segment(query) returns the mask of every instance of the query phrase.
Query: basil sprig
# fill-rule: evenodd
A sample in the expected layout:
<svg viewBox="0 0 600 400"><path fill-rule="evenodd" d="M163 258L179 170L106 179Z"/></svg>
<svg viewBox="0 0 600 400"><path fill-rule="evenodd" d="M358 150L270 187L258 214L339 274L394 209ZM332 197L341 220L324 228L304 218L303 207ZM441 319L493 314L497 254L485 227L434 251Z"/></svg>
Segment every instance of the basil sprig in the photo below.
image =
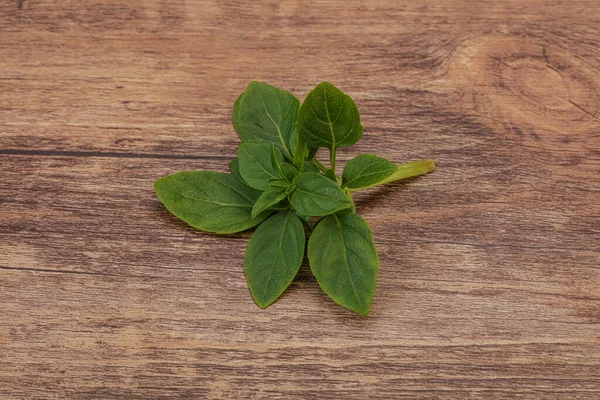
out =
<svg viewBox="0 0 600 400"><path fill-rule="evenodd" d="M251 294L258 307L266 308L282 294L295 277L304 259L306 244L306 231L309 235L307 254L311 269L323 291L338 304L362 315L367 315L375 291L379 261L371 229L365 220L356 214L351 192L428 173L436 169L433 160L422 160L399 165L372 154L361 154L347 162L340 177L336 173L336 150L356 143L363 134L358 108L352 99L330 83L323 82L310 92L303 103L287 91L259 82L251 82L244 93L235 101L233 112L233 125L241 140L237 157L230 162L231 174L208 171L183 171L156 180L154 187L159 199L171 213L199 230L223 234L239 232L259 225L249 241L244 262L244 269ZM314 157L319 148L329 149L329 166L323 164Z"/></svg>

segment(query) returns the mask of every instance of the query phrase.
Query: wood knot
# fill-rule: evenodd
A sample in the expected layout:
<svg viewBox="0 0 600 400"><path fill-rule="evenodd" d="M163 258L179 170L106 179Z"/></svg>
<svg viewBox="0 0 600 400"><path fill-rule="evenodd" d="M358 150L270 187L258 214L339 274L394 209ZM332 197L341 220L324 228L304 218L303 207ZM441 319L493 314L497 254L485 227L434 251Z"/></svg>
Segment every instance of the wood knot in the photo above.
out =
<svg viewBox="0 0 600 400"><path fill-rule="evenodd" d="M474 115L498 132L510 132L533 141L545 140L569 142L572 137L587 134L599 128L600 80L598 72L575 56L564 50L528 39L508 37L492 37L464 43L450 62L449 85L457 88L459 97L458 105L463 113Z"/></svg>

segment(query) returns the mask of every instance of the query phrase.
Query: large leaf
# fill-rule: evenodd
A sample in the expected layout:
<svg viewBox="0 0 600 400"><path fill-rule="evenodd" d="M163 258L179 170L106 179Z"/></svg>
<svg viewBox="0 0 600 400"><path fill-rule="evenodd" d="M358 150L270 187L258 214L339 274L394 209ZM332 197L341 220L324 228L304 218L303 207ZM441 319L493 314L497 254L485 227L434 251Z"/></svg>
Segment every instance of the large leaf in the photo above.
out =
<svg viewBox="0 0 600 400"><path fill-rule="evenodd" d="M352 201L337 184L325 176L312 172L306 172L299 175L294 182L296 188L292 193L290 197L290 201L294 209L300 213L307 216L324 216L342 210L351 208L353 205Z"/></svg>
<svg viewBox="0 0 600 400"><path fill-rule="evenodd" d="M347 162L344 168L342 178L342 187L347 187L350 189L358 189L370 187L380 183L394 173L398 168L396 164L381 157L371 154L361 154Z"/></svg>
<svg viewBox="0 0 600 400"><path fill-rule="evenodd" d="M371 230L365 220L357 214L343 213L328 216L318 223L311 235L308 246L308 256L311 269L323 291L338 304L362 315L368 315L371 301L375 291L379 265L379 261Z"/></svg>
<svg viewBox="0 0 600 400"><path fill-rule="evenodd" d="M269 186L269 179L278 179L282 178L272 156L272 152L273 148L271 144L241 143L238 149L239 167L240 173L246 183L252 187L261 190L266 190ZM280 155L279 150L274 150Z"/></svg>
<svg viewBox="0 0 600 400"><path fill-rule="evenodd" d="M245 272L249 288L255 301L261 308L265 308L271 304L285 291L296 275L304 257L305 236L302 224L299 218L292 211L284 211L273 216L259 226L249 241L245 258Z"/></svg>
<svg viewBox="0 0 600 400"><path fill-rule="evenodd" d="M254 205L252 211L252 216L255 216L270 208L278 203L286 197L285 189L280 188L276 187L270 187L263 192Z"/></svg>
<svg viewBox="0 0 600 400"><path fill-rule="evenodd" d="M297 125L298 133L310 148L326 147L334 151L337 148L349 146L359 140L362 135L363 131L357 106L351 98L342 92L329 82L322 82L308 94L299 111Z"/></svg>
<svg viewBox="0 0 600 400"><path fill-rule="evenodd" d="M243 143L259 143L274 144L291 161L293 154L290 147L299 107L299 100L288 92L265 83L252 81L248 86L244 93L235 101L233 113L233 121L234 127Z"/></svg>
<svg viewBox="0 0 600 400"><path fill-rule="evenodd" d="M209 171L183 171L161 178L154 183L154 187L159 199L171 213L195 228L205 231L226 234L242 231L257 225L267 217L270 212L264 212L253 218L250 216L254 204L261 194L261 192L245 185L234 176L229 174Z"/></svg>

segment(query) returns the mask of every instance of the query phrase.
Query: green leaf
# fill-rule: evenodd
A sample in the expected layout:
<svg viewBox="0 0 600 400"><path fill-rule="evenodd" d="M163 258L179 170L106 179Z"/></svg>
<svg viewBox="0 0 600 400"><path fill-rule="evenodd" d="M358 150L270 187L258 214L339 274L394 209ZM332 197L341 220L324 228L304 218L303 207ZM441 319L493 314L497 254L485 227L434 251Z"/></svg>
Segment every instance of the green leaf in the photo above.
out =
<svg viewBox="0 0 600 400"><path fill-rule="evenodd" d="M272 155L272 150L273 146L268 144L241 143L238 149L239 162L240 172L244 180L251 187L261 190L266 190L269 186L269 179L278 179L282 178L274 162ZM275 153L280 152L276 148Z"/></svg>
<svg viewBox="0 0 600 400"><path fill-rule="evenodd" d="M161 178L154 183L154 187L159 199L170 212L193 227L203 231L225 234L233 233L245 230L261 223L270 213L264 212L253 218L251 212L254 204L261 194L261 192L245 185L234 176L229 174L209 171L183 171Z"/></svg>
<svg viewBox="0 0 600 400"><path fill-rule="evenodd" d="M243 143L251 143L274 144L288 159L292 159L292 152L290 148L290 144L295 126L299 105L299 100L288 92L265 83L252 81L248 86L244 93L235 101L233 113L233 125Z"/></svg>
<svg viewBox="0 0 600 400"><path fill-rule="evenodd" d="M332 181L336 183L336 184L338 183L338 179L335 173L332 169L328 169L325 173L324 175Z"/></svg>
<svg viewBox="0 0 600 400"><path fill-rule="evenodd" d="M376 185L380 183L394 173L398 168L396 164L385 159L372 154L362 154L346 162L342 176L342 187L347 187L350 189L361 189Z"/></svg>
<svg viewBox="0 0 600 400"><path fill-rule="evenodd" d="M280 190L284 190L291 186L289 182L284 179L278 179L276 180L270 180L269 182L269 186L273 188L280 188Z"/></svg>
<svg viewBox="0 0 600 400"><path fill-rule="evenodd" d="M311 161L305 161L304 164L304 172L309 172L320 173L320 169Z"/></svg>
<svg viewBox="0 0 600 400"><path fill-rule="evenodd" d="M391 174L382 179L383 173L380 175L376 174L368 176L369 179L363 179L363 177L356 179L348 179L350 175L354 175L357 171L346 174L346 167L344 170L344 176L343 176L347 183L343 187L352 191L360 190L365 188L383 184L399 180L406 179L426 174L435 170L435 162L432 160L421 160L398 165L394 165L395 170ZM346 166L347 167L350 162L350 160ZM371 171L375 171L374 167Z"/></svg>
<svg viewBox="0 0 600 400"><path fill-rule="evenodd" d="M276 214L259 226L249 241L244 262L244 267L249 289L257 305L262 308L266 308L271 304L285 291L296 275L304 257L305 237L303 226L299 218L289 210Z"/></svg>
<svg viewBox="0 0 600 400"><path fill-rule="evenodd" d="M257 200L253 207L251 215L254 217L278 203L286 197L285 189L281 190L281 188L271 187L262 193L262 194Z"/></svg>
<svg viewBox="0 0 600 400"><path fill-rule="evenodd" d="M290 137L288 146L291 154L292 154L292 161L294 162L297 156L297 149L302 153L302 149L298 147L299 136L297 134L297 130L295 126Z"/></svg>
<svg viewBox="0 0 600 400"><path fill-rule="evenodd" d="M348 188L343 188L343 190L346 196L349 198L352 205L351 209L349 211L352 213L356 213L356 207L352 197L351 192Z"/></svg>
<svg viewBox="0 0 600 400"><path fill-rule="evenodd" d="M240 173L239 166L239 158L237 157L230 161L229 165L231 173L243 183L247 185L247 184L243 178Z"/></svg>
<svg viewBox="0 0 600 400"><path fill-rule="evenodd" d="M291 183L299 174L299 172L297 168L291 164L287 163L282 163L280 166L281 171L286 180Z"/></svg>
<svg viewBox="0 0 600 400"><path fill-rule="evenodd" d="M296 188L291 194L290 201L294 209L300 213L307 216L324 216L345 209L352 208L352 202L338 185L323 175L311 172L306 172L299 175L294 182Z"/></svg>
<svg viewBox="0 0 600 400"><path fill-rule="evenodd" d="M293 147L294 151L293 156L293 163L300 168L302 167L302 163L304 163L307 158L309 152L308 148L306 144L300 135L297 135L297 131L295 128L294 132L295 140L295 144Z"/></svg>
<svg viewBox="0 0 600 400"><path fill-rule="evenodd" d="M333 152L338 148L350 146L359 140L362 135L363 131L357 106L351 98L342 92L329 82L322 82L308 94L299 111L297 123L297 131L309 148L327 147Z"/></svg>
<svg viewBox="0 0 600 400"><path fill-rule="evenodd" d="M418 160L420 161L415 161L398 165L397 166L397 170L391 175L382 181L381 183L387 183L399 180L406 179L426 174L435 170L435 160Z"/></svg>
<svg viewBox="0 0 600 400"><path fill-rule="evenodd" d="M295 140L295 144L293 147L293 162L297 167L301 169L306 160L312 160L315 156L319 148L309 148L304 141L300 135L297 135L296 130L294 130Z"/></svg>
<svg viewBox="0 0 600 400"><path fill-rule="evenodd" d="M311 232L312 232L312 228L313 229L310 223L310 218L312 217L305 216L297 212L296 211L296 216L304 223L306 227L308 227Z"/></svg>
<svg viewBox="0 0 600 400"><path fill-rule="evenodd" d="M375 291L379 265L379 261L371 230L365 220L357 214L334 214L326 217L317 225L310 237L308 247L308 256L311 269L323 291L338 304L364 316L368 314L371 301Z"/></svg>

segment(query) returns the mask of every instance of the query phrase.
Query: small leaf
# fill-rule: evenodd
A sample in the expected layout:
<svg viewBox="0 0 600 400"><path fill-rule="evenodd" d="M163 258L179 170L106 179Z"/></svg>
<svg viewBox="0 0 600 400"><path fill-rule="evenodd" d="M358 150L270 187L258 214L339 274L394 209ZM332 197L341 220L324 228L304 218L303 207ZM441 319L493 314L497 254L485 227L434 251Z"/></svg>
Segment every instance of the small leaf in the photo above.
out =
<svg viewBox="0 0 600 400"><path fill-rule="evenodd" d="M272 144L241 143L238 150L240 173L247 184L252 187L261 190L266 190L269 186L268 179L282 179L276 166L273 162L272 153ZM275 153L280 152L276 148Z"/></svg>
<svg viewBox="0 0 600 400"><path fill-rule="evenodd" d="M338 148L350 146L359 140L362 135L363 131L357 106L351 98L342 92L329 82L322 82L308 94L299 111L297 123L298 133L310 148L326 147L334 152Z"/></svg>
<svg viewBox="0 0 600 400"><path fill-rule="evenodd" d="M297 135L297 130L294 130L295 140L294 150L293 157L293 162L298 168L302 168L302 164L308 160L312 160L315 156L319 148L309 148L304 141L300 135Z"/></svg>
<svg viewBox="0 0 600 400"><path fill-rule="evenodd" d="M290 210L278 213L260 225L250 239L248 245L244 262L244 268L249 288L256 303L262 308L266 308L271 304L285 291L296 275L304 257L305 237L303 226L299 218Z"/></svg>
<svg viewBox="0 0 600 400"><path fill-rule="evenodd" d="M273 165L278 166L284 162L284 158L279 150L275 145L271 144L271 158Z"/></svg>
<svg viewBox="0 0 600 400"><path fill-rule="evenodd" d="M380 183L394 173L398 168L396 164L385 159L372 154L362 154L346 162L342 176L342 187L347 187L350 189L361 189L376 185Z"/></svg>
<svg viewBox="0 0 600 400"><path fill-rule="evenodd" d="M338 185L323 175L311 172L306 172L299 175L294 182L295 186L295 190L291 193L290 201L294 209L300 213L307 216L324 216L345 209L352 208L352 202Z"/></svg>
<svg viewBox="0 0 600 400"><path fill-rule="evenodd" d="M295 142L293 149L294 149L293 158L293 162L295 166L301 167L303 162L305 161L308 155L309 150L301 136L297 134L297 130L295 128L294 132Z"/></svg>
<svg viewBox="0 0 600 400"><path fill-rule="evenodd" d="M295 126L290 136L288 147L292 156L292 162L294 162L296 157L297 157L296 151L298 144L299 137L297 134L297 130ZM300 153L302 152L302 149L299 149Z"/></svg>
<svg viewBox="0 0 600 400"><path fill-rule="evenodd" d="M229 165L231 173L243 183L247 185L247 184L243 178L240 173L239 166L239 158L237 157L230 161Z"/></svg>
<svg viewBox="0 0 600 400"><path fill-rule="evenodd" d="M276 180L270 180L269 182L269 186L273 188L280 188L284 190L289 187L290 187L290 183L284 179L278 179Z"/></svg>
<svg viewBox="0 0 600 400"><path fill-rule="evenodd" d="M283 163L280 165L281 171L286 180L291 183L299 174L299 172L297 168L291 164L287 163Z"/></svg>
<svg viewBox="0 0 600 400"><path fill-rule="evenodd" d="M253 218L251 212L254 204L261 194L261 192L243 184L234 176L229 174L209 171L183 171L161 178L154 183L154 187L159 199L171 213L195 228L204 231L225 234L233 233L245 230L261 223L270 213L264 212Z"/></svg>
<svg viewBox="0 0 600 400"><path fill-rule="evenodd" d="M265 83L252 81L248 86L244 93L235 101L233 112L233 125L243 143L252 143L273 144L291 161L293 153L290 148L290 144L295 126L299 105L299 100L288 92Z"/></svg>
<svg viewBox="0 0 600 400"><path fill-rule="evenodd" d="M285 188L283 191L279 188L270 187L262 193L262 194L257 200L253 207L251 215L253 217L270 208L278 203L286 197Z"/></svg>
<svg viewBox="0 0 600 400"><path fill-rule="evenodd" d="M365 220L357 214L335 214L328 216L318 223L311 235L308 246L308 256L311 269L323 291L338 304L364 316L368 314L371 301L375 291L379 265L379 261L371 230Z"/></svg>
<svg viewBox="0 0 600 400"><path fill-rule="evenodd" d="M426 174L435 170L435 160L418 160L420 161L415 161L398 165L397 166L397 170L391 175L382 181L381 183L387 183L399 180L406 179Z"/></svg>
<svg viewBox="0 0 600 400"><path fill-rule="evenodd" d="M343 188L343 190L346 196L349 198L352 205L351 210L350 208L349 212L354 213L356 213L356 207L354 201L352 197L351 192L348 188Z"/></svg>
<svg viewBox="0 0 600 400"><path fill-rule="evenodd" d="M304 164L304 172L309 172L320 173L320 171L318 167L311 161L305 161Z"/></svg>

